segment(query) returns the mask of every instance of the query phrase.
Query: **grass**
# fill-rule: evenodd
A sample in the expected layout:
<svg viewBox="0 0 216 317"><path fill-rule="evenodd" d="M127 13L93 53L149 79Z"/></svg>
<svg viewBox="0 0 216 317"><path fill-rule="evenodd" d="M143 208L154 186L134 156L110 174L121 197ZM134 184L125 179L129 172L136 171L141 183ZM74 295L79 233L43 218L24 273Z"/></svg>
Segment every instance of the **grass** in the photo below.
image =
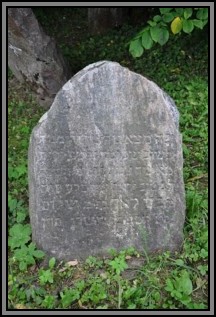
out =
<svg viewBox="0 0 216 317"><path fill-rule="evenodd" d="M186 36L173 38L163 47L156 46L138 59L133 59L128 52L128 48L125 44L135 32L135 28L125 26L118 30L113 30L102 36L89 36L86 27L86 11L77 9L72 12L67 9L60 16L55 9L47 11L42 9L36 9L36 14L49 35L55 36L65 56L69 60L73 74L88 64L103 59L116 61L154 81L168 92L174 99L180 112L180 129L183 137L184 175L187 208L182 251L173 255L168 252L158 255L152 255L147 258L132 248L118 252L110 250L110 259L100 258L90 256L85 262L80 263L74 260L67 263L57 261L53 258L47 259L42 251L37 249L31 241L31 229L29 225L28 206L27 157L30 133L44 112L35 102L27 88L14 87L13 74L9 71L8 118L8 215L9 237L8 260L8 309L15 309L176 309L186 309L191 310L208 308L208 44L205 30ZM72 22L68 28L68 21Z"/></svg>

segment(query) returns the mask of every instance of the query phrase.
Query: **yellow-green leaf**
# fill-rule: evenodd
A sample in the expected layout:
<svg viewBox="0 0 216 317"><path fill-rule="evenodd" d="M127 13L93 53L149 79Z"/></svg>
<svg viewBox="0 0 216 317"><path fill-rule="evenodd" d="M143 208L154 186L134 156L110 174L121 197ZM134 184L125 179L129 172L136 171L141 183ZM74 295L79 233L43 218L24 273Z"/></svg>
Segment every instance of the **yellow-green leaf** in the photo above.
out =
<svg viewBox="0 0 216 317"><path fill-rule="evenodd" d="M173 34L176 34L180 32L182 28L182 20L178 17L177 17L172 21L171 26L171 30Z"/></svg>

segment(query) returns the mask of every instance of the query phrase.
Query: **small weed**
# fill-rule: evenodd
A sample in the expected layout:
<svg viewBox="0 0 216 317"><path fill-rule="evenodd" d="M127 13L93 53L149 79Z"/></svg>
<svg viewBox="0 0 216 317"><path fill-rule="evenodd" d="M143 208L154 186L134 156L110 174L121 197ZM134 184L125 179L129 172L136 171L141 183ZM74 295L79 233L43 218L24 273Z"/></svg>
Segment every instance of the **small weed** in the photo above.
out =
<svg viewBox="0 0 216 317"><path fill-rule="evenodd" d="M10 236L9 239L9 246L13 249L20 247L26 244L31 238L31 228L29 224L24 225L20 224L15 224L9 231Z"/></svg>
<svg viewBox="0 0 216 317"><path fill-rule="evenodd" d="M190 296L193 290L193 286L188 271L184 270L183 270L181 271L180 271L179 275L172 278L168 278L166 281L166 285L165 290L171 294L171 298L172 296L176 301L180 301L183 305L187 307L187 304L191 302L191 296Z"/></svg>
<svg viewBox="0 0 216 317"><path fill-rule="evenodd" d="M85 264L87 264L88 267L93 268L101 268L103 265L103 261L96 258L97 257L90 256L86 259Z"/></svg>
<svg viewBox="0 0 216 317"><path fill-rule="evenodd" d="M85 285L84 281L78 281L74 286L74 288L66 288L62 291L60 293L61 301L61 305L63 308L67 308L72 305L71 304L80 299L81 295L82 292L85 287Z"/></svg>
<svg viewBox="0 0 216 317"><path fill-rule="evenodd" d="M44 269L39 270L39 280L41 285L46 285L44 284L51 283L52 285L54 278L54 274L53 269L55 265L56 261L54 257L52 257L49 261L49 268L48 270L44 270Z"/></svg>
<svg viewBox="0 0 216 317"><path fill-rule="evenodd" d="M53 272L50 271L52 270L47 269L49 270L40 270L39 273L39 280L41 285L45 285L47 283L53 283L53 276L54 276Z"/></svg>
<svg viewBox="0 0 216 317"><path fill-rule="evenodd" d="M36 247L34 243L30 243L28 246L24 245L20 246L22 247L17 249L14 251L14 259L19 262L19 269L22 271L26 271L28 265L34 265L35 263L35 259L42 259L44 256L45 255L43 251L37 250L36 251Z"/></svg>
<svg viewBox="0 0 216 317"><path fill-rule="evenodd" d="M87 288L81 297L81 303L88 303L94 307L94 305L97 305L103 303L103 299L104 301L107 297L106 285L102 279L98 277L91 280L91 283L88 283L88 287Z"/></svg>
<svg viewBox="0 0 216 317"><path fill-rule="evenodd" d="M128 267L126 261L125 263L125 259L124 256L120 255L120 256L114 258L114 260L110 261L109 264L117 275L118 275L122 272Z"/></svg>
<svg viewBox="0 0 216 317"><path fill-rule="evenodd" d="M41 306L46 309L52 309L54 308L56 299L55 296L50 295L46 295L44 300L42 302Z"/></svg>

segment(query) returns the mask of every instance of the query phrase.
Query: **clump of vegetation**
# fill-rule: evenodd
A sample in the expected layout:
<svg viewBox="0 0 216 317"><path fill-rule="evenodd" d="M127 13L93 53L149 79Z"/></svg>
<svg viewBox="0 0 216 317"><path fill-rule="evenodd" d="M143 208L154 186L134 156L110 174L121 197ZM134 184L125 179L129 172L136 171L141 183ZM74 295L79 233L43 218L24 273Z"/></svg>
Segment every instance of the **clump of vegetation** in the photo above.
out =
<svg viewBox="0 0 216 317"><path fill-rule="evenodd" d="M110 258L99 258L91 256L83 263L73 260L66 263L57 261L53 258L42 262L45 254L32 243L28 211L27 152L30 133L44 112L31 97L28 91L17 90L9 86L8 107L8 133L9 137L8 150L8 222L9 226L8 281L8 309L15 309L177 309L208 309L208 303L208 109L208 85L207 81L208 69L208 43L205 29L199 33L185 34L177 40L171 38L165 46L156 46L137 59L132 58L128 51L127 41L136 33L136 29L126 25L119 30L111 31L102 36L86 36L86 27L85 12L80 9L63 11L59 15L59 9L49 9L51 14L55 15L55 27L52 23L53 19L48 19L46 10L38 9L38 17L50 35L55 35L64 54L68 58L74 73L90 63L103 59L112 60L150 78L170 94L175 101L180 112L180 127L183 138L184 164L184 176L187 208L184 232L185 236L182 251L172 255L168 252L160 255L145 255L132 248L118 252L110 249ZM133 261L138 261L140 266L132 266ZM60 22L62 26L57 31L56 27ZM13 78L10 71L8 81ZM73 24L68 27L69 20Z"/></svg>
<svg viewBox="0 0 216 317"><path fill-rule="evenodd" d="M129 50L133 57L140 57L145 50L151 49L153 45L157 43L162 46L166 44L170 37L177 34L181 34L181 32L188 34L192 33L195 28L203 29L208 22L208 8L188 8L159 8L158 14L154 16L152 20L147 21L147 26L142 30L131 40Z"/></svg>

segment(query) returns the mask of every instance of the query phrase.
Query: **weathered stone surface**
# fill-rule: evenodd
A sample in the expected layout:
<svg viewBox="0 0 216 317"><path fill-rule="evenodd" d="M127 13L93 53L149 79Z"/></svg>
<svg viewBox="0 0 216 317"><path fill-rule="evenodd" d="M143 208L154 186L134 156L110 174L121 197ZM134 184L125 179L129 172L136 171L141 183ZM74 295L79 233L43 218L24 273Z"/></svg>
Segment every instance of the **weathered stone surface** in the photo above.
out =
<svg viewBox="0 0 216 317"><path fill-rule="evenodd" d="M59 91L51 108L41 119L32 132L29 150L29 175L30 215L34 240L38 246L54 256L65 259L82 258L96 254L105 254L108 248L120 248L132 246L142 251L175 250L181 246L183 236L182 232L185 216L185 202L182 169L182 142L178 124L178 112L172 99L155 84L138 74L134 73L114 62L101 61L88 66L78 73Z"/></svg>
<svg viewBox="0 0 216 317"><path fill-rule="evenodd" d="M55 96L59 90L68 79L69 77L68 66L63 58L56 45L55 41L45 34L44 32L30 8L8 8L8 60L11 70L19 81L28 83L29 85L36 94L41 105L48 107L52 104Z"/></svg>

